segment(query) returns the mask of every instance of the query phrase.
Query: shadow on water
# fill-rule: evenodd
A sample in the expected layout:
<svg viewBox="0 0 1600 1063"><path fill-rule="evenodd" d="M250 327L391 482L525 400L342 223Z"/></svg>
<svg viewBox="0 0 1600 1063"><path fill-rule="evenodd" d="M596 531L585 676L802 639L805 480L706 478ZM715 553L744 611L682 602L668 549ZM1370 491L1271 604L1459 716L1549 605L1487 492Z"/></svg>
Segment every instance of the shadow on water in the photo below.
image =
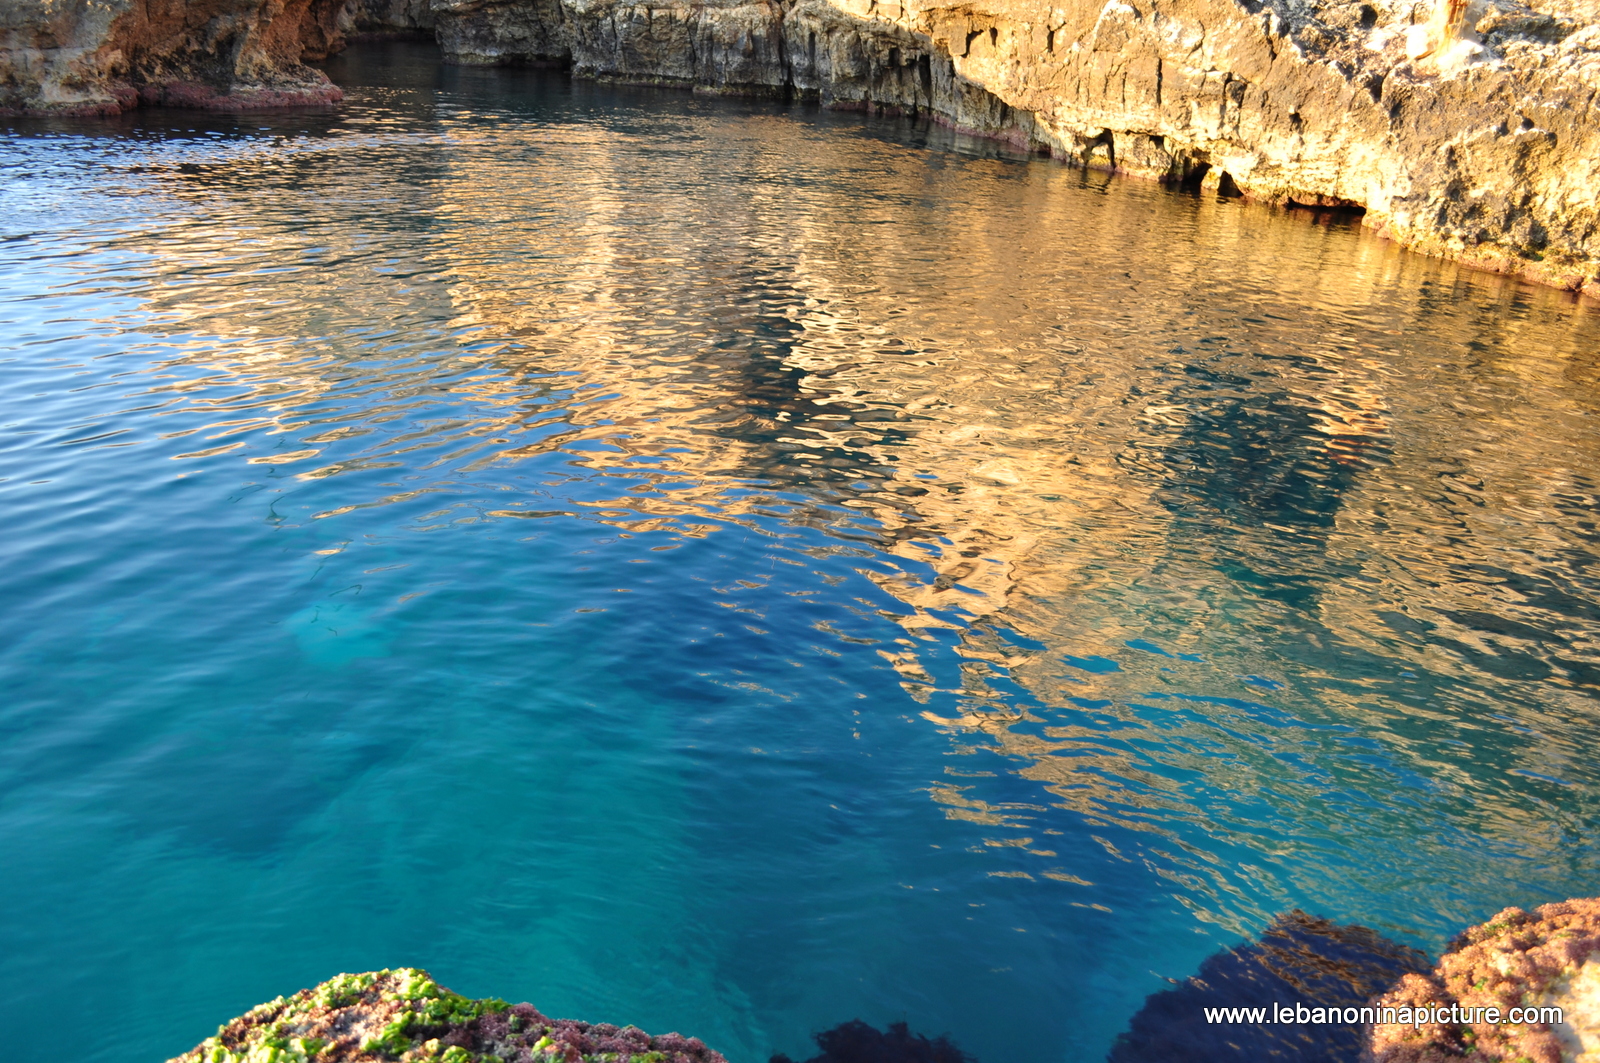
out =
<svg viewBox="0 0 1600 1063"><path fill-rule="evenodd" d="M890 1023L886 1033L860 1020L851 1020L818 1034L814 1038L821 1052L804 1063L976 1063L973 1057L962 1051L948 1036L942 1035L933 1039L909 1031L905 1022ZM770 1063L796 1063L789 1056L780 1053L771 1057Z"/></svg>
<svg viewBox="0 0 1600 1063"><path fill-rule="evenodd" d="M1407 973L1427 971L1427 955L1358 925L1339 925L1296 910L1279 916L1262 934L1260 940L1214 954L1202 964L1197 974L1173 988L1151 995L1112 1048L1107 1063L1229 1063L1233 1061L1276 1060L1285 1063L1355 1063L1361 1052L1360 1024L1208 1023L1206 1009L1263 1008L1304 1004L1309 1008L1360 1008Z"/></svg>
<svg viewBox="0 0 1600 1063"><path fill-rule="evenodd" d="M1270 1015L1277 1006L1337 1009L1362 1007L1408 973L1425 973L1431 965L1426 954L1359 925L1341 925L1295 910L1279 915L1257 940L1228 949L1206 958L1195 975L1169 989L1151 995L1112 1048L1106 1063L1226 1063L1271 1060L1281 1063L1356 1063L1362 1051L1360 1024L1278 1024L1256 1021L1210 1023L1206 1012L1216 1009L1266 1009ZM945 1034L933 1039L911 1032L905 1022L893 1023L883 1032L857 1018L813 1036L821 1052L803 1063L978 1063ZM796 1063L791 1057L779 1052L768 1063Z"/></svg>

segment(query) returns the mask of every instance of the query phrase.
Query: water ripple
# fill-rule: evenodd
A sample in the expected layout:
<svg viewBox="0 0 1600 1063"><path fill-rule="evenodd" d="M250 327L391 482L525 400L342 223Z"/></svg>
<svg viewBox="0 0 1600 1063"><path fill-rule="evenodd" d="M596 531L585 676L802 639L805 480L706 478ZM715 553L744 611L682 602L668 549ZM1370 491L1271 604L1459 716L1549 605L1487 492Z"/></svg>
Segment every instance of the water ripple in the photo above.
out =
<svg viewBox="0 0 1600 1063"><path fill-rule="evenodd" d="M740 1061L802 1051L810 1032L856 1016L951 1032L982 1059L1094 1058L1159 981L1294 905L1431 945L1501 906L1593 891L1600 777L1588 752L1600 686L1600 591L1595 578L1600 320L1565 296L1411 257L1344 220L1187 196L1019 158L943 131L792 108L572 84L538 72L443 71L401 48L341 60L351 104L327 115L220 118L150 112L104 123L21 126L0 150L0 463L6 516L0 845L25 856L0 890L9 997L97 993L120 1037L83 1057L175 1053L241 1007L343 968L422 962L463 991L531 996L542 1008L693 1030ZM146 1010L123 969L189 1004Z"/></svg>

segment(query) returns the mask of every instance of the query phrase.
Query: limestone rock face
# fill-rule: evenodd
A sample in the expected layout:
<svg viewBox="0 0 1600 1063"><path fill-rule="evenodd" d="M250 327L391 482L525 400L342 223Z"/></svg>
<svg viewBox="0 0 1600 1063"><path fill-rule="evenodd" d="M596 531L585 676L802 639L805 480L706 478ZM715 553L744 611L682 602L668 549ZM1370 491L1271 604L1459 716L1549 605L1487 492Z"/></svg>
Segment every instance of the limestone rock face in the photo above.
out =
<svg viewBox="0 0 1600 1063"><path fill-rule="evenodd" d="M433 33L437 0L0 0L0 114L107 115L147 104L226 110L332 104L344 98L341 90L311 64L341 50L352 36L404 32Z"/></svg>
<svg viewBox="0 0 1600 1063"><path fill-rule="evenodd" d="M1372 1026L1366 1057L1374 1063L1447 1063L1470 1060L1485 1063L1590 1063L1600 1059L1600 898L1547 904L1531 913L1511 907L1458 937L1430 975L1409 974L1372 1006L1430 1010L1424 1020ZM1505 1023L1512 1008L1559 1006L1563 1016L1560 1022ZM1485 1013L1466 1013L1465 1009L1498 1008L1501 1023L1453 1021L1456 1017L1483 1018ZM1436 1008L1446 1009L1444 1021L1430 1021ZM1461 1009L1453 1016L1447 1012L1453 1005Z"/></svg>
<svg viewBox="0 0 1600 1063"><path fill-rule="evenodd" d="M342 47L342 5L334 0L0 0L0 113L114 114L143 102L202 107L231 108L332 103L343 95L320 71L304 65Z"/></svg>
<svg viewBox="0 0 1600 1063"><path fill-rule="evenodd" d="M392 37L396 36L425 37L434 36L436 28L434 5L430 0L342 0L341 25L349 27L349 39L356 40L373 37Z"/></svg>
<svg viewBox="0 0 1600 1063"><path fill-rule="evenodd" d="M406 968L337 976L316 987L263 1004L222 1026L216 1035L168 1063L485 1063L724 1063L724 1058L698 1040L674 1033L654 1037L636 1028L546 1018L529 1004L510 1005L498 999L470 1000L437 985L424 971Z"/></svg>

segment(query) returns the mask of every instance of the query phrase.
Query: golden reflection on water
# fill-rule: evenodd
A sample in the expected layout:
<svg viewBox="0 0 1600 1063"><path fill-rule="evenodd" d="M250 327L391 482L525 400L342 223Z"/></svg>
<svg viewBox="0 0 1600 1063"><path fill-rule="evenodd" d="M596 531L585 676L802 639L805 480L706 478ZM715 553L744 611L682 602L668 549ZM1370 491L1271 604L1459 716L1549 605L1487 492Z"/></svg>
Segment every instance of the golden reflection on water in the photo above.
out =
<svg viewBox="0 0 1600 1063"><path fill-rule="evenodd" d="M277 464L307 480L393 469L379 485L362 478L323 518L432 491L436 481L560 453L575 477L618 484L615 494L578 501L509 496L479 520L569 513L637 535L702 536L776 512L866 544L899 563L862 569L903 604L899 645L877 647L919 701L939 689L927 652L953 638L962 662L960 714L926 713L964 751L994 747L1039 788L1039 805L986 799L980 771L957 770L930 788L949 816L991 825L1039 857L1040 875L1067 881L1033 815L1050 802L1100 821L1165 831L1176 816L1226 840L1283 826L1233 822L1205 796L1224 789L1291 815L1330 783L1292 765L1293 730L1254 702L1288 705L1307 728L1340 727L1408 759L1494 839L1560 833L1515 791L1518 770L1575 783L1594 774L1581 748L1600 675L1592 575L1600 337L1594 314L1550 294L1408 257L1351 225L1083 175L1044 163L934 153L777 113L689 112L623 122L533 122L448 112L424 122L409 114L285 151L236 153L140 185L183 219L180 237L149 252L164 282L142 296L170 348L152 391L192 460ZM1227 888L1213 856L1190 848L1179 863ZM1184 712L1152 716L1148 692L1181 698ZM1273 842L1289 848L1334 827L1324 821ZM1359 789L1383 784L1357 774L1333 781ZM1273 692L1237 684L1262 672ZM1143 639L1170 655L1127 650Z"/></svg>

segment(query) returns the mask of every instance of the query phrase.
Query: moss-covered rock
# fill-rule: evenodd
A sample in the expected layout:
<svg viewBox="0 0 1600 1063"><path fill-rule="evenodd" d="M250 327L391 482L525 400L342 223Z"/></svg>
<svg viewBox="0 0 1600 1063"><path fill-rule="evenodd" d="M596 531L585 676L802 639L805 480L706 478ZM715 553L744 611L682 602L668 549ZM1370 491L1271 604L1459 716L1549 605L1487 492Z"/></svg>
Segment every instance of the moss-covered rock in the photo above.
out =
<svg viewBox="0 0 1600 1063"><path fill-rule="evenodd" d="M169 1063L526 1063L727 1063L699 1040L674 1033L654 1037L636 1028L549 1019L528 1004L510 1005L499 999L469 999L440 986L425 972L411 968L342 975L309 989L260 1005L221 1027L216 1035Z"/></svg>

